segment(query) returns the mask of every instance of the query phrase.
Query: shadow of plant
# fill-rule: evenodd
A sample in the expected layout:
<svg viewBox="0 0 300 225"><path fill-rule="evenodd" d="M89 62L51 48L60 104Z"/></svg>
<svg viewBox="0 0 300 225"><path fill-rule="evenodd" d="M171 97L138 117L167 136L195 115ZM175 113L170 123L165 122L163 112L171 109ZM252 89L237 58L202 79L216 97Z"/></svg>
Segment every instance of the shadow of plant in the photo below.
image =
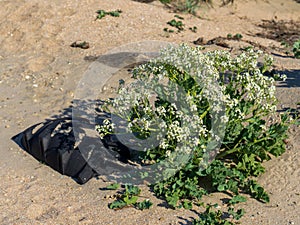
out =
<svg viewBox="0 0 300 225"><path fill-rule="evenodd" d="M281 74L285 74L287 77L288 78L284 81L280 81L277 86L278 87L287 88L296 87L300 87L300 70L285 70L281 71L277 71Z"/></svg>

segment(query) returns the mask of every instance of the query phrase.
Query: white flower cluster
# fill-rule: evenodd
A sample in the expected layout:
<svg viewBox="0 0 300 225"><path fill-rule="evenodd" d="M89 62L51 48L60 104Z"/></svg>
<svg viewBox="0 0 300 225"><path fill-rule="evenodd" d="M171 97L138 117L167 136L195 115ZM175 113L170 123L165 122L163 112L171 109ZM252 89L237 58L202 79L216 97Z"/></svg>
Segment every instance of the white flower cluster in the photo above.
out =
<svg viewBox="0 0 300 225"><path fill-rule="evenodd" d="M197 106L194 99L179 87L175 82L172 82L168 79L169 75L165 65L170 65L188 73L195 73L199 78L198 80L209 85L211 79L217 77L216 72L207 59L200 51L194 50L183 44L179 49L173 47L164 50L159 58L138 67L133 70L133 76L138 80L127 87L122 87L119 91L117 98L107 102L106 106L113 113L128 121L128 129L135 132L139 126L139 132L151 132L153 127L162 132L154 132L157 136L155 140L159 140L159 147L168 151L176 149L174 144L182 143L181 145L189 146L188 153L200 143L199 138L200 134L205 136L210 135L201 118L197 113ZM159 99L170 104L168 105L161 104L155 105L150 103L150 99L155 97L155 101ZM102 128L97 128L98 132L102 132L102 137L108 129L107 125L103 124ZM200 66L202 68L202 72L197 71ZM199 101L204 97L199 95ZM206 75L211 73L211 77ZM218 101L221 98L217 96Z"/></svg>
<svg viewBox="0 0 300 225"><path fill-rule="evenodd" d="M101 139L103 139L105 135L110 134L112 134L114 131L115 126L110 120L106 119L104 120L102 125L96 125L95 130L96 128L96 130L99 134Z"/></svg>
<svg viewBox="0 0 300 225"><path fill-rule="evenodd" d="M260 107L263 110L267 112L276 112L275 82L274 79L270 77L264 76L259 68L257 67L258 63L258 58L262 56L262 51L255 51L251 49L243 53L239 56L235 58L235 62L241 62L236 64L236 71L238 68L239 72L237 74L235 83L237 87L243 89L245 93L244 97L246 100L253 101L255 105ZM273 58L268 55L264 55L264 64L268 66L273 63Z"/></svg>
<svg viewBox="0 0 300 225"><path fill-rule="evenodd" d="M251 49L235 57L231 57L230 53L223 51L214 51L206 53L202 53L200 48L193 48L183 44L178 47L169 47L163 50L159 57L134 69L133 76L137 81L128 86L121 87L117 97L111 101L107 101L105 107L128 122L128 131L146 133L151 136L153 131L159 131L154 133L159 143L157 147L164 151L166 155L170 156L172 151L176 151L178 143L182 145L180 152L185 148L186 153L191 153L197 146L202 149L206 149L201 140L209 140L213 139L218 142L222 142L222 134L214 133L217 129L208 130L203 120L208 112L211 120L219 121L220 127L224 127L229 119L227 112L233 109L239 119L246 117L239 107L240 100L252 101L263 110L270 111L276 110L276 104L274 80L263 75L257 65L257 61L262 53ZM200 90L191 94L176 83L183 74L188 74L196 83ZM101 126L96 126L101 137L112 131L113 127L111 123L105 123ZM265 57L267 65L272 62L272 58ZM238 94L231 95L228 91L228 87ZM205 100L209 103L205 106L201 105ZM221 75L229 73L227 78Z"/></svg>
<svg viewBox="0 0 300 225"><path fill-rule="evenodd" d="M229 83L232 89L235 89L236 93L240 93L234 97L231 97L231 101L227 102L230 107L235 109L238 118L243 119L245 115L241 111L238 107L238 102L242 99L249 101L253 101L255 106L259 106L260 109L267 112L276 112L275 82L274 79L270 77L264 76L260 68L258 68L258 60L263 57L263 66L267 68L271 66L273 62L273 58L268 55L263 55L263 52L259 50L257 51L251 48L250 48L236 57L232 57L229 52L218 50L206 53L212 62L214 62L214 66L223 74L228 74L227 80L223 77L223 84L225 85ZM286 75L278 75L280 78L285 79Z"/></svg>

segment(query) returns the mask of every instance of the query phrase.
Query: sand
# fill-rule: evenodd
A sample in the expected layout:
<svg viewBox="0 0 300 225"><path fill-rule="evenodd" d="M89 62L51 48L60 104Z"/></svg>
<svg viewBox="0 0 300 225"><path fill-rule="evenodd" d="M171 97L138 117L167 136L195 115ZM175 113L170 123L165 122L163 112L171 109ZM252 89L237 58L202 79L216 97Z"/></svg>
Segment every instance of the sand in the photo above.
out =
<svg viewBox="0 0 300 225"><path fill-rule="evenodd" d="M59 115L70 106L78 83L93 60L113 48L129 43L147 40L155 40L179 43L186 42L191 44L201 36L206 40L219 36L225 36L229 33L241 33L244 40L255 42L266 47L266 51L274 55L276 68L288 75L288 81L278 84L277 94L279 101L279 108L291 107L295 108L300 96L300 60L289 57L276 50L281 45L277 41L255 36L256 32L264 32L257 25L263 20L293 20L300 23L300 4L293 0L253 1L236 0L234 4L219 8L219 2L215 1L214 7L203 6L198 12L201 18L183 14L186 29L182 32L168 34L162 30L167 27L166 22L174 18L175 14L156 1L147 4L128 0L111 1L81 0L50 1L42 0L1 0L0 5L0 139L1 146L0 151L0 224L188 224L198 216L196 212L179 209L174 210L163 207L163 201L157 199L144 186L142 195L153 200L154 206L150 210L139 211L132 208L116 211L110 210L107 206L110 201L104 197L115 192L98 190L108 185L103 181L94 179L81 187L71 179L61 175L37 161L18 147L10 138L31 125ZM299 156L300 132L299 127L291 127L287 152L280 157L265 163L266 173L258 179L270 194L271 201L267 205L251 199L240 205L246 209L246 215L241 219L241 224L281 224L300 224L299 210L300 206L300 160ZM121 17L107 16L100 20L95 20L97 9L111 10L122 9ZM87 49L73 48L69 45L76 41L87 41L91 47ZM222 194L216 194L207 198L206 202L214 202L227 196ZM246 45L245 42L229 43L234 47ZM194 33L187 28L197 26L197 32ZM212 49L217 46L207 46Z"/></svg>

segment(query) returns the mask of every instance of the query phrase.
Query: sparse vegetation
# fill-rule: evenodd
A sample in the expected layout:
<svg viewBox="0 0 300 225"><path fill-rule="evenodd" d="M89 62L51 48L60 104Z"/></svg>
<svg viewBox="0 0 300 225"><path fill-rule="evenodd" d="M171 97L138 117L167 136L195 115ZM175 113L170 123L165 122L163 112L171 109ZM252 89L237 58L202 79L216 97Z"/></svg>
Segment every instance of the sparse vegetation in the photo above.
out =
<svg viewBox="0 0 300 225"><path fill-rule="evenodd" d="M178 33L179 33L185 30L185 28L184 30L185 24L183 22L184 18L183 17L178 15L175 15L173 16L179 20L173 19L167 22L167 24L173 28L176 28ZM173 33L175 32L174 29L164 28L164 31L169 33ZM195 33L197 32L197 27L195 26L191 27L189 27L189 30Z"/></svg>
<svg viewBox="0 0 300 225"><path fill-rule="evenodd" d="M167 24L173 27L177 28L178 32L182 31L183 30L185 29L183 28L184 26L183 22L180 20L176 21L175 19L170 20L172 21L167 22Z"/></svg>
<svg viewBox="0 0 300 225"><path fill-rule="evenodd" d="M281 42L281 46L285 49L285 54L288 55L292 55L297 59L299 59L300 57L300 39L296 41L292 44L292 47L288 42L284 41Z"/></svg>
<svg viewBox="0 0 300 225"><path fill-rule="evenodd" d="M298 59L300 58L300 38L298 41L294 42L292 52L293 50L294 57Z"/></svg>
<svg viewBox="0 0 300 225"><path fill-rule="evenodd" d="M188 29L190 30L195 33L196 33L198 28L195 26L191 27Z"/></svg>
<svg viewBox="0 0 300 225"><path fill-rule="evenodd" d="M160 0L163 4L167 4L169 7L173 8L174 11L189 13L194 15L196 14L196 10L201 2L209 2L211 1L199 0Z"/></svg>
<svg viewBox="0 0 300 225"><path fill-rule="evenodd" d="M167 25L171 26L172 28L176 28L178 33L184 30L184 26L185 26L182 20L184 20L184 18L178 15L173 16L179 20L173 19L167 22ZM166 32L170 33L174 33L175 32L174 29L164 28L163 30Z"/></svg>
<svg viewBox="0 0 300 225"><path fill-rule="evenodd" d="M213 1L211 0L161 0L159 1L166 5L174 11L177 12L182 12L191 14L196 16L196 12L199 7L201 7L201 3L202 4L212 5ZM234 0L223 0L221 6L224 6L231 3L232 5L233 1Z"/></svg>
<svg viewBox="0 0 300 225"><path fill-rule="evenodd" d="M98 10L96 11L97 15L96 20L99 19L101 19L107 15L109 15L115 17L119 17L122 12L121 10L111 11L108 12L104 10Z"/></svg>
<svg viewBox="0 0 300 225"><path fill-rule="evenodd" d="M236 40L241 40L243 38L242 34L238 33L234 35L233 35L229 33L228 35L227 33L227 39L231 40L229 39Z"/></svg>
<svg viewBox="0 0 300 225"><path fill-rule="evenodd" d="M142 190L138 187L133 185L125 185L125 189L119 194L117 195L116 200L109 204L109 208L112 209L121 209L125 207L135 207L136 209L143 210L148 209L154 204L148 199L143 200L145 201L139 202L138 201L139 195L141 191ZM119 184L113 184L109 186L106 188L115 190L119 188Z"/></svg>

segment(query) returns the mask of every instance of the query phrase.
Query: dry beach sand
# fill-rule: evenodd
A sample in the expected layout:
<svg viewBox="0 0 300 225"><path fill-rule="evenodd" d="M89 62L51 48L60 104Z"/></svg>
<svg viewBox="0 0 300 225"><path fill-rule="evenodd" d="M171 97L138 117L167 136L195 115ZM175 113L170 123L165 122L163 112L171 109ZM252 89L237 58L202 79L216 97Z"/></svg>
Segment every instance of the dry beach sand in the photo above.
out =
<svg viewBox="0 0 300 225"><path fill-rule="evenodd" d="M144 187L143 195L154 202L154 207L145 211L138 211L132 208L116 211L111 210L106 206L112 200L106 200L105 196L114 192L98 190L108 185L104 181L93 179L83 186L78 185L71 179L61 175L37 161L18 147L10 138L31 125L60 114L61 109L68 108L73 99L77 84L92 61L112 48L129 43L146 40L156 40L179 43L186 42L191 44L201 36L206 40L229 34L242 33L243 39L263 45L269 53L273 53L277 70L287 73L289 79L278 84L277 95L280 101L279 108L291 107L295 108L300 99L300 60L289 57L278 50L280 42L255 35L267 30L257 26L263 20L276 21L285 20L300 23L300 4L292 0L258 0L254 1L236 0L234 4L219 8L217 0L214 7L203 6L198 13L203 18L197 18L190 15L183 15L186 28L185 32L168 34L163 31L167 21L173 19L175 14L156 1L147 4L129 0L120 0L116 1L106 0L99 1L93 0L55 0L51 1L41 0L0 0L0 144L0 224L188 224L192 217L197 217L196 212L170 209L161 206L162 201L157 199ZM300 159L299 155L300 141L300 127L291 127L287 152L280 157L265 163L266 173L258 179L270 194L271 202L266 205L251 199L241 205L247 211L240 223L247 225L254 224L267 225L300 224ZM95 20L97 9L111 10L122 9L121 17L106 17L100 20ZM87 41L90 45L89 49L71 48L70 44L76 41ZM226 196L221 193L206 198L207 202L214 202ZM248 43L242 42L229 42L230 47L237 47ZM191 32L188 28L194 26L198 28L196 33ZM299 38L299 26L296 34ZM209 49L217 46L208 46Z"/></svg>

